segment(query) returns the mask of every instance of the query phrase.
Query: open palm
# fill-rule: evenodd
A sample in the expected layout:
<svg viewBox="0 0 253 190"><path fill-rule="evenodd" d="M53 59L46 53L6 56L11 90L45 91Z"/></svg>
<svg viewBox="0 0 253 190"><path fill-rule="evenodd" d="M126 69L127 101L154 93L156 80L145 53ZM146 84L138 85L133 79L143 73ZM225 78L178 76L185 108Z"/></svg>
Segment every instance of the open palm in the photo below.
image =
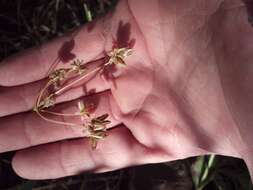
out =
<svg viewBox="0 0 253 190"><path fill-rule="evenodd" d="M250 84L253 79L251 62L253 54L252 41L253 32L247 20L247 12L240 0L228 3L228 1L193 1L159 0L145 1L121 0L114 12L106 17L54 41L20 55L8 59L1 63L0 76L0 103L0 152L15 150L26 148L17 152L13 161L14 170L21 176L32 179L54 178L76 174L83 171L101 172L139 164L159 162L173 160L201 154L215 153L245 158L250 168L252 163L250 159L252 135L250 127L253 121L250 115L252 111L252 96L253 90ZM109 136L103 141L99 143L97 150L91 151L87 138L77 138L83 136L80 129L54 125L43 121L35 114L30 111L35 101L36 96L44 82L48 69L57 62L57 67L67 67L70 60L78 58L87 62L102 57L105 51L110 51L113 46L121 47L132 46L135 53L126 60L127 67L114 69L109 78L98 74L84 85L75 88L61 96L58 100L60 107L67 111L76 109L75 102L79 97L86 102L99 100L94 114L110 113L111 127L116 127L109 131Z"/></svg>

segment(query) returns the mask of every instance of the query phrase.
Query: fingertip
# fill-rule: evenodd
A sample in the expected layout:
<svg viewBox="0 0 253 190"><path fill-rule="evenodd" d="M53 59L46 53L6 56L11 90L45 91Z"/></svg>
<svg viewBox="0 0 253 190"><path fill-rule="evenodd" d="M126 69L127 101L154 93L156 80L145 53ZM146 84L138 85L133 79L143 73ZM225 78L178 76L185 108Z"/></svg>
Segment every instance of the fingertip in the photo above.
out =
<svg viewBox="0 0 253 190"><path fill-rule="evenodd" d="M16 174L23 178L33 180L53 179L56 178L61 177L66 175L61 167L59 163L58 155L60 155L54 152L60 149L57 147L61 144L55 143L50 145L50 149L48 146L41 146L39 149L36 147L31 148L23 150L17 152L13 158L12 163L13 170L17 173Z"/></svg>
<svg viewBox="0 0 253 190"><path fill-rule="evenodd" d="M11 86L16 86L27 83L35 81L44 77L45 73L45 64L44 64L47 60L46 56L42 55L41 50L40 52L40 47L34 47L36 48L31 48L6 58L0 64L0 86L10 87ZM29 75L26 73L29 72Z"/></svg>
<svg viewBox="0 0 253 190"><path fill-rule="evenodd" d="M15 75L14 75L11 73L10 73L8 68L7 65L11 67L11 63L9 64L8 65L9 61L5 60L4 61L0 63L0 87L8 87L13 86L14 82L15 78L14 80Z"/></svg>
<svg viewBox="0 0 253 190"><path fill-rule="evenodd" d="M18 153L20 152L16 153L12 160L12 167L15 173L19 176L26 179L29 179L29 173L27 173L27 171L23 169L22 168L22 164L20 167L20 160L19 162L20 158L20 153Z"/></svg>
<svg viewBox="0 0 253 190"><path fill-rule="evenodd" d="M9 70L8 67L11 67L11 63L14 58L14 56L10 56L12 57L8 57L4 59L4 60L0 62L0 87L6 87L11 86L13 79L12 75L9 75L8 70Z"/></svg>

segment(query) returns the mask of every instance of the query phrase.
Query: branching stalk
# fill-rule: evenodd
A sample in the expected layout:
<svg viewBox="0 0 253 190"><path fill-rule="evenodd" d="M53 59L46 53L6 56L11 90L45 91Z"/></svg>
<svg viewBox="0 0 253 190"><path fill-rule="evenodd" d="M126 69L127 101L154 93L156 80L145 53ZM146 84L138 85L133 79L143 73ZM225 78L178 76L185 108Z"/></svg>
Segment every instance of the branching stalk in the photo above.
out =
<svg viewBox="0 0 253 190"><path fill-rule="evenodd" d="M70 68L64 69L61 68L56 70L49 75L49 80L40 92L37 98L35 103L34 110L40 118L48 122L60 125L75 127L85 127L84 131L89 132L85 135L90 138L92 148L95 149L97 145L98 140L104 139L107 135L107 130L106 126L111 122L106 118L110 115L106 114L96 117L91 117L88 109L83 102L78 102L78 112L72 113L61 113L49 110L47 110L55 105L55 98L60 95L64 92L69 90L75 85L79 83L84 80L87 76L91 75L97 72L103 71L106 67L113 64L116 65L126 65L124 59L132 53L132 49L126 48L117 48L108 53L108 61L102 65L100 65L91 71L86 73L86 69L85 65L82 61L76 60L72 63ZM79 116L81 121L86 123L79 124L62 121L56 119L52 119L49 117L50 115L62 117L75 117ZM55 88L54 92L49 93L50 86ZM65 85L64 85L70 78L72 81ZM107 60L104 57L103 60Z"/></svg>

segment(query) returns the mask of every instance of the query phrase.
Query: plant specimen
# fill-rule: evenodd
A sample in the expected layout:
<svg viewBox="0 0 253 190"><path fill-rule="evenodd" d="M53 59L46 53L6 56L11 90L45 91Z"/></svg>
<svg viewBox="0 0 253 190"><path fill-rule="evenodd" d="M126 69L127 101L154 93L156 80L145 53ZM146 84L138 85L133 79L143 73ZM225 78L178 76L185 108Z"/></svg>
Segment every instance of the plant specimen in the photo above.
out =
<svg viewBox="0 0 253 190"><path fill-rule="evenodd" d="M95 149L99 140L104 139L107 135L107 125L111 122L107 119L109 115L106 113L102 115L98 116L91 116L91 106L82 101L78 101L78 111L74 113L65 113L57 112L52 109L55 105L56 101L56 97L69 90L74 86L78 84L82 83L83 79L92 74L101 73L107 68L111 65L121 65L125 66L126 64L124 60L127 57L132 54L133 50L129 48L115 48L107 54L107 56L102 59L103 63L90 71L87 67L87 64L92 64L92 62L86 63L78 59L74 60L71 64L69 68L61 68L54 71L48 76L48 80L44 87L40 91L36 100L35 105L33 110L44 120L55 124L68 126L75 127L82 127L86 137L90 139L92 149ZM63 121L58 117L79 117L82 123L76 123ZM50 116L55 116L53 118Z"/></svg>

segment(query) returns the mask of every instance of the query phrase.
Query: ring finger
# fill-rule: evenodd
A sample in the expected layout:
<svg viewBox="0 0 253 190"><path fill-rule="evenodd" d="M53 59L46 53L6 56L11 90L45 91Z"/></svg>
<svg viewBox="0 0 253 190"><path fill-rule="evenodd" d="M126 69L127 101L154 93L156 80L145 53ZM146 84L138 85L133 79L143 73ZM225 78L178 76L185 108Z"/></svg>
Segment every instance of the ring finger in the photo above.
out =
<svg viewBox="0 0 253 190"><path fill-rule="evenodd" d="M51 123L43 120L34 113L29 112L19 114L2 118L0 118L1 127L0 128L0 152L10 151L25 148L45 143L57 141L64 139L74 138L78 137L82 137L86 134L83 134L83 128L79 127L62 126L58 124ZM107 126L110 128L121 123L116 119L111 112L109 100L112 93L108 90L107 91L84 97L78 99L70 102L60 104L54 107L62 113L74 113L78 111L77 104L80 101L90 104L94 104L94 108L92 114L94 116L99 116L106 113L109 114L108 119L112 122ZM68 122L77 122L81 119L74 117L60 117L56 116L52 119L57 119L61 121Z"/></svg>

